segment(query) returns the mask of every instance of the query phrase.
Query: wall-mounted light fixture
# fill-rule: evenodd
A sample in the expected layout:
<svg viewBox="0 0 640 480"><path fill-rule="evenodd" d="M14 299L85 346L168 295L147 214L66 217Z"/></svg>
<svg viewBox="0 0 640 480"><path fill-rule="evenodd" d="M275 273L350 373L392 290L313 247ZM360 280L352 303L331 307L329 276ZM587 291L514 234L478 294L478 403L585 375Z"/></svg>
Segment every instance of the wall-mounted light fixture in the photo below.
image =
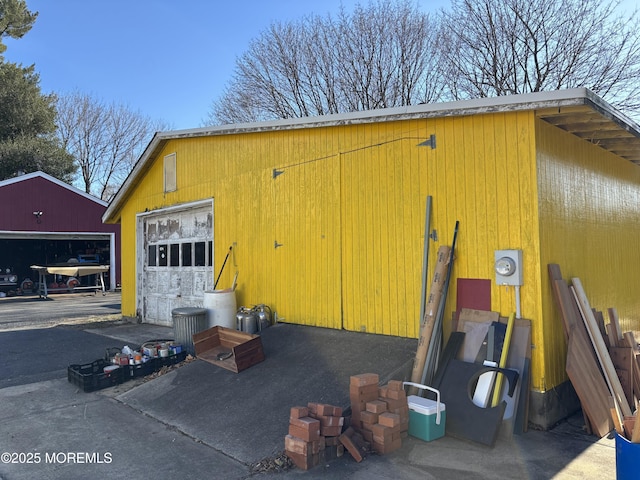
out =
<svg viewBox="0 0 640 480"><path fill-rule="evenodd" d="M41 218L40 218L43 214L43 212L41 211L34 211L33 214L36 218L37 223L41 223Z"/></svg>

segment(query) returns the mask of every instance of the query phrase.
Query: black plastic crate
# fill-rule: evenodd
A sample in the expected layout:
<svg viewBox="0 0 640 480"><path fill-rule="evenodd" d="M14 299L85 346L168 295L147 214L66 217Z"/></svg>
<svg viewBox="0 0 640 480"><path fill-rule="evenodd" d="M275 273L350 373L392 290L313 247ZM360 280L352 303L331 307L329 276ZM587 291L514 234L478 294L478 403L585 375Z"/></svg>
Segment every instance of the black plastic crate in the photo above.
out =
<svg viewBox="0 0 640 480"><path fill-rule="evenodd" d="M156 357L157 363L157 368L161 368L163 366L168 366L177 364L185 360L187 354L186 350L181 352L167 357Z"/></svg>
<svg viewBox="0 0 640 480"><path fill-rule="evenodd" d="M142 377L149 375L153 373L159 368L159 365L156 358L151 358L144 362L138 365L128 365L123 367L124 370L125 380Z"/></svg>
<svg viewBox="0 0 640 480"><path fill-rule="evenodd" d="M84 392L90 392L102 389L123 383L124 379L125 369L121 367L107 373L103 372L105 367L113 365L102 359L99 359L91 363L85 364L76 364L68 366L68 381L83 389Z"/></svg>

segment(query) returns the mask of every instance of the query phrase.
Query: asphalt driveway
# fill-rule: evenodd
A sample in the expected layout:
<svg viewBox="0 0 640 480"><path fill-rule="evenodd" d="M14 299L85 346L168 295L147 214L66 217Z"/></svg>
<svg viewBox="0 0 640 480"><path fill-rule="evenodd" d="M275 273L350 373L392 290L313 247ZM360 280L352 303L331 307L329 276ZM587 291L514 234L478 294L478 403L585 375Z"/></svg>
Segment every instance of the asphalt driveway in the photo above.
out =
<svg viewBox="0 0 640 480"><path fill-rule="evenodd" d="M74 319L80 320L84 323L89 323L96 318L104 322L106 316L113 316L113 319L119 319L121 315L121 292L108 292L104 295L83 292L83 293L49 295L46 299L35 296L0 297L0 331L30 328L44 328L63 323L72 323Z"/></svg>

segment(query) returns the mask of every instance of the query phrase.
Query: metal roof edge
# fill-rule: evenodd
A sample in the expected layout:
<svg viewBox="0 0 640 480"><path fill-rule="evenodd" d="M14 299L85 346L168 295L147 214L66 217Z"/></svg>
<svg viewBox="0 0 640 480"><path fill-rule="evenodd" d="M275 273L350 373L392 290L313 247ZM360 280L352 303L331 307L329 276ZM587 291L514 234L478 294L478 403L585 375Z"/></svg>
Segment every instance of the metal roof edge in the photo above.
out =
<svg viewBox="0 0 640 480"><path fill-rule="evenodd" d="M640 125L636 122L615 108L603 99L588 89L585 89L585 97L590 105L597 111L612 121L625 130L640 138Z"/></svg>
<svg viewBox="0 0 640 480"><path fill-rule="evenodd" d="M627 130L640 137L640 127L615 109L587 88L570 89L445 102L415 105L310 117L274 120L261 122L233 124L169 131L156 132L131 172L108 206L102 218L104 223L116 221L114 214L121 206L128 191L144 171L147 163L167 141L175 139L234 134L361 124L388 121L398 121L422 118L432 118L539 109L553 107L589 105Z"/></svg>
<svg viewBox="0 0 640 480"><path fill-rule="evenodd" d="M334 126L392 120L400 120L416 118L427 118L507 111L524 110L540 107L584 104L585 100L590 97L598 98L586 88L577 88L547 92L539 92L523 94L424 104L388 108L308 117L236 124L230 124L171 131L159 132L160 137L167 139L267 131L326 126Z"/></svg>

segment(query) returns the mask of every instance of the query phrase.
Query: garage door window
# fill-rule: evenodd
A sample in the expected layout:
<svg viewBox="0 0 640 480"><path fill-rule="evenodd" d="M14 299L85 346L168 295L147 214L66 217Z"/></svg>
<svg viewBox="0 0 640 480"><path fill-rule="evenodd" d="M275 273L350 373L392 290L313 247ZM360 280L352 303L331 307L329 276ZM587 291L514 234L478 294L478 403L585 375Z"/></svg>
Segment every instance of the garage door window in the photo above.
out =
<svg viewBox="0 0 640 480"><path fill-rule="evenodd" d="M176 267L180 266L180 244L176 243L170 245L170 266L172 267Z"/></svg>
<svg viewBox="0 0 640 480"><path fill-rule="evenodd" d="M162 267L166 267L168 263L168 258L167 245L165 244L161 244L159 245L158 246L158 266Z"/></svg>
<svg viewBox="0 0 640 480"><path fill-rule="evenodd" d="M213 241L206 242L188 242L168 244L148 245L147 266L153 267L157 266L164 267L184 267L197 266L195 267L207 266L211 267L213 264Z"/></svg>
<svg viewBox="0 0 640 480"><path fill-rule="evenodd" d="M190 243L183 243L182 246L182 266L192 266L192 244Z"/></svg>
<svg viewBox="0 0 640 480"><path fill-rule="evenodd" d="M149 245L148 250L148 265L151 266L156 266L157 264L157 249L156 245Z"/></svg>

